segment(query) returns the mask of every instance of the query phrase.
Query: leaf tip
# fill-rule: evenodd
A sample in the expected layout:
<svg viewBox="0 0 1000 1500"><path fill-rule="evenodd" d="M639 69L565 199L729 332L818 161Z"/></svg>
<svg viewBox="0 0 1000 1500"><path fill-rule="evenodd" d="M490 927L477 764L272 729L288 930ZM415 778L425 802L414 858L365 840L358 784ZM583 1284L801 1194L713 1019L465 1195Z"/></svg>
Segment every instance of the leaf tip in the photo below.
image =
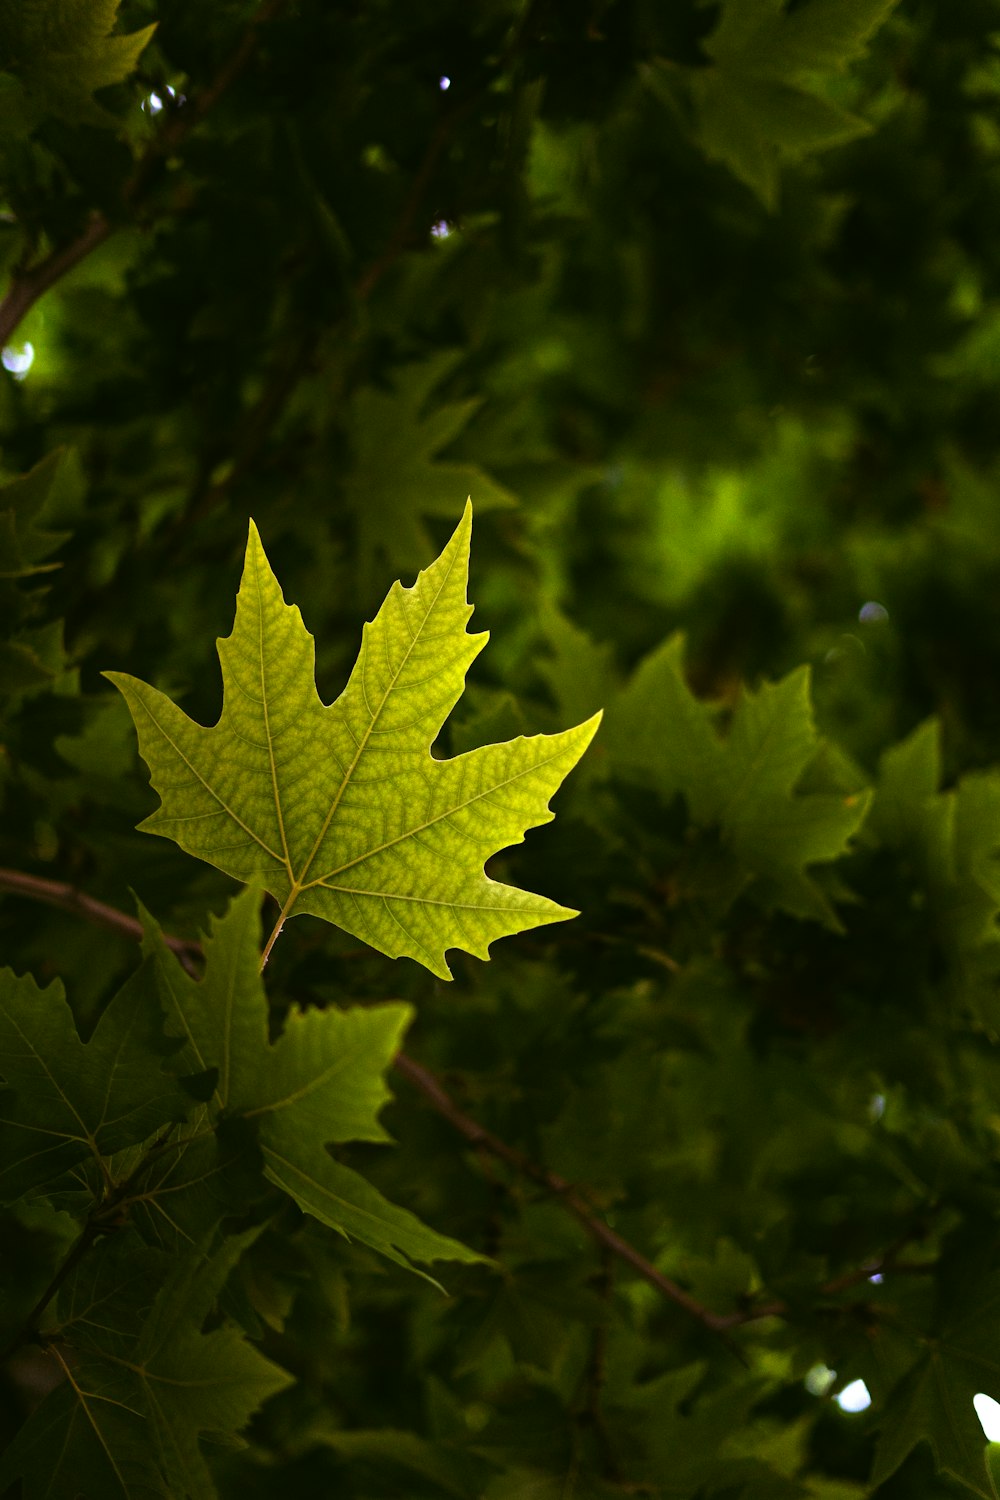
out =
<svg viewBox="0 0 1000 1500"><path fill-rule="evenodd" d="M473 507L471 497L467 497L466 503L461 517L451 539L451 545L460 545L464 543L466 548L470 545L473 517Z"/></svg>

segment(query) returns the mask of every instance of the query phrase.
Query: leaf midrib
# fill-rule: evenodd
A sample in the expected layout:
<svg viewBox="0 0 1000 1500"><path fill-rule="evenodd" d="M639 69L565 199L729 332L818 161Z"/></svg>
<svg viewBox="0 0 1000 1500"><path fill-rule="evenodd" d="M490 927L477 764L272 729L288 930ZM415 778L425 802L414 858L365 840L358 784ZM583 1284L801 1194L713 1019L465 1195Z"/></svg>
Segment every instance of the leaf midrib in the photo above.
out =
<svg viewBox="0 0 1000 1500"><path fill-rule="evenodd" d="M411 655L434 612L451 576L455 563L454 555L449 563L442 580L427 608L416 631L411 633L410 642L382 695L381 700L374 712L369 705L370 722L358 742L353 759L344 773L319 832L299 874L294 876L288 865L292 888L284 906L289 913L303 890L320 883L324 876L310 882L305 881L308 871L320 849L353 775L365 751L377 723ZM367 707L368 703L364 680L364 671L368 647L366 641L358 665L363 695Z"/></svg>

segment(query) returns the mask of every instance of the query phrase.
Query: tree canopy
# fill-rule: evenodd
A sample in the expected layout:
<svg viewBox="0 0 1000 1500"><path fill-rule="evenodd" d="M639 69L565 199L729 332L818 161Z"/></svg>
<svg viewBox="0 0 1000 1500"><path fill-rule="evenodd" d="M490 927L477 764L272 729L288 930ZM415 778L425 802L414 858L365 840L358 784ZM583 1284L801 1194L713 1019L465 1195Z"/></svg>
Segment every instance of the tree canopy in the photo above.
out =
<svg viewBox="0 0 1000 1500"><path fill-rule="evenodd" d="M1000 1172L1000 3L996 0L425 0L409 7L378 0L0 0L0 1175L0 1495L6 1500L617 1500L924 1500L1000 1490Z"/></svg>

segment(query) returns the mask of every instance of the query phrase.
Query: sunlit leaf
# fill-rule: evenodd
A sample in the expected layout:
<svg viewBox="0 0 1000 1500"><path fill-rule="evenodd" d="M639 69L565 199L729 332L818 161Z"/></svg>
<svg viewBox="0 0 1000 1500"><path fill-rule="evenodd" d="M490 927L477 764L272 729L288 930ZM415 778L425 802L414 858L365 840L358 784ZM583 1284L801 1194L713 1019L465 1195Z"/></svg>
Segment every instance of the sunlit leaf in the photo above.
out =
<svg viewBox="0 0 1000 1500"><path fill-rule="evenodd" d="M450 977L444 950L456 946L485 959L494 939L574 915L549 899L494 882L485 875L482 862L498 850L521 840L527 827L551 820L548 800L580 757L596 730L598 717L560 734L525 737L439 761L430 747L463 689L465 674L487 637L466 634L471 505L442 555L408 590L396 583L374 621L365 627L360 655L345 691L332 706L322 705L315 687L314 646L297 608L286 605L252 525L233 634L218 644L224 683L223 716L212 730L195 724L161 692L123 673L108 673L129 704L162 806L141 825L242 880L262 884L282 905L282 919L308 911L347 930L392 957L410 956L441 977Z"/></svg>

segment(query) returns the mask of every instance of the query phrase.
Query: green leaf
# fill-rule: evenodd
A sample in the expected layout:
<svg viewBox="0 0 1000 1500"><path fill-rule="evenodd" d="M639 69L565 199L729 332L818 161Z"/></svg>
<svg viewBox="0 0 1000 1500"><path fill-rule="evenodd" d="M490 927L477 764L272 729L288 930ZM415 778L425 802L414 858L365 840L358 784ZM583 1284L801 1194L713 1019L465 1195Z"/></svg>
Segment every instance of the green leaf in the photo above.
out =
<svg viewBox="0 0 1000 1500"><path fill-rule="evenodd" d="M365 627L360 656L341 698L324 706L315 688L314 645L296 608L286 605L252 524L233 634L218 644L224 684L223 716L212 730L197 725L159 691L124 673L107 673L127 700L161 805L142 825L241 880L260 883L282 904L281 921L306 911L342 927L387 955L412 957L443 978L450 978L444 950L456 946L485 959L494 939L574 915L547 898L498 884L484 875L483 860L522 838L527 827L551 820L548 800L585 750L597 727L598 717L561 734L532 736L477 749L450 760L435 760L429 749L462 691L466 671L488 637L466 634L471 608L466 601L471 505L439 559L408 590L396 583L374 621Z"/></svg>
<svg viewBox="0 0 1000 1500"><path fill-rule="evenodd" d="M890 1477L921 1441L930 1445L936 1467L985 1500L996 1500L997 1492L986 1464L986 1439L972 1400L980 1392L1000 1399L1000 1356L997 1349L996 1318L1000 1310L1000 1274L990 1271L976 1273L970 1266L951 1264L938 1274L939 1306L929 1336L919 1329L907 1330L918 1356L908 1372L889 1393L880 1416L880 1433L871 1482L878 1486Z"/></svg>
<svg viewBox="0 0 1000 1500"><path fill-rule="evenodd" d="M703 45L715 66L694 71L691 82L699 138L707 155L722 162L771 208L776 205L779 172L782 164L865 134L870 128L867 122L816 92L817 75L838 72L864 51L867 41L895 7L899 0L810 0L787 14L779 0L725 0L717 28Z"/></svg>
<svg viewBox="0 0 1000 1500"><path fill-rule="evenodd" d="M952 790L940 792L941 769L940 724L934 719L923 724L898 746L894 746L881 757L870 831L880 843L907 855L932 897L932 905L942 934L956 951L966 953L1000 939L1000 877L997 856L1000 851L1000 777L993 771L968 774Z"/></svg>
<svg viewBox="0 0 1000 1500"><path fill-rule="evenodd" d="M19 639L6 642L0 640L0 694L11 697L49 685L64 667L63 632L63 621L53 621L46 625L21 631Z"/></svg>
<svg viewBox="0 0 1000 1500"><path fill-rule="evenodd" d="M458 437L481 404L481 397L433 405L433 392L461 361L462 352L447 350L400 370L390 392L368 385L360 388L352 404L350 435L355 461L346 482L346 500L357 520L362 571L367 582L373 559L382 550L395 570L416 567L431 549L422 516L450 517L464 497L473 493L478 510L515 506L516 498L473 463L436 456Z"/></svg>
<svg viewBox="0 0 1000 1500"><path fill-rule="evenodd" d="M769 209L776 208L781 165L856 138L871 129L865 121L834 104L804 90L764 78L745 76L720 66L697 74L692 82L701 145L708 156L723 163L760 198Z"/></svg>
<svg viewBox="0 0 1000 1500"><path fill-rule="evenodd" d="M156 27L151 25L125 36L113 36L120 0L33 0L29 5L20 0L0 0L0 55L5 69L19 81L24 92L20 113L25 122L32 124L49 114L70 122L112 127L116 120L92 98L95 91L124 81L133 72Z"/></svg>
<svg viewBox="0 0 1000 1500"><path fill-rule="evenodd" d="M903 856L907 873L913 873L925 889L928 918L939 941L959 964L963 983L963 1005L975 1009L994 1026L997 1018L995 982L1000 946L1000 778L995 771L969 773L952 789L941 791L940 724L931 719L881 757L868 835Z"/></svg>
<svg viewBox="0 0 1000 1500"><path fill-rule="evenodd" d="M134 1245L127 1265L130 1274L120 1287L109 1286L107 1278L77 1277L60 1300L60 1339L49 1346L66 1379L34 1412L0 1460L0 1489L22 1477L27 1495L72 1495L81 1500L213 1500L217 1492L200 1446L201 1433L232 1442L262 1402L291 1383L291 1377L259 1353L235 1328L224 1326L201 1332L226 1277L258 1230L228 1239L209 1253L200 1247L178 1259L140 1322L136 1320L136 1281L144 1261Z"/></svg>
<svg viewBox="0 0 1000 1500"><path fill-rule="evenodd" d="M308 1431L308 1440L329 1448L354 1464L362 1464L379 1476L384 1474L398 1486L401 1482L422 1480L434 1485L434 1493L442 1496L458 1496L460 1500L467 1500L470 1495L484 1493L486 1486L497 1471L487 1460L456 1445L430 1442L414 1433L382 1427L365 1430L345 1430L334 1427L328 1420L319 1422Z"/></svg>
<svg viewBox="0 0 1000 1500"><path fill-rule="evenodd" d="M48 531L38 524L44 522L45 510L58 486L61 474L68 466L68 450L57 448L25 475L0 486L0 578L18 578L52 570L60 565L43 561L65 540L67 534Z"/></svg>
<svg viewBox="0 0 1000 1500"><path fill-rule="evenodd" d="M797 669L779 682L741 693L725 738L715 728L716 710L699 702L685 684L682 667L683 638L675 635L644 661L608 715L607 744L613 768L653 787L665 800L683 794L695 825L719 828L724 844L758 900L797 916L818 920L836 931L842 930L831 904L808 870L842 856L866 815L871 794L835 795L797 792L799 782L822 748L811 714L808 667Z"/></svg>
<svg viewBox="0 0 1000 1500"><path fill-rule="evenodd" d="M617 687L613 663L613 649L608 643L596 644L552 603L547 603L542 610L541 623L552 656L539 663L539 670L552 692L560 713L570 718L590 714L613 697Z"/></svg>
<svg viewBox="0 0 1000 1500"><path fill-rule="evenodd" d="M810 0L791 9L778 0L727 0L715 31L705 44L705 50L717 63L731 65L758 76L778 79L840 70L863 54L870 38L896 7L900 0Z"/></svg>
<svg viewBox="0 0 1000 1500"><path fill-rule="evenodd" d="M0 971L0 1067L7 1088L0 1092L0 1201L10 1202L32 1189L54 1181L82 1159L99 1161L150 1136L161 1125L182 1120L193 1102L163 1068L164 1050L152 965L146 965L130 978L104 1011L88 1043L81 1041L59 980L42 991L31 977L15 977L10 970Z"/></svg>
<svg viewBox="0 0 1000 1500"><path fill-rule="evenodd" d="M413 1011L404 1004L386 1004L353 1009L291 1010L275 1044L268 1042L268 1007L258 969L259 894L250 889L235 900L224 918L214 921L205 943L206 967L203 980L193 981L169 951L146 913L146 950L158 963L168 1033L184 1040L174 1065L189 1073L215 1072L215 1087L208 1109L211 1120L237 1116L255 1123L266 1176L311 1215L348 1237L358 1239L403 1266L442 1259L479 1262L482 1258L454 1240L437 1234L406 1210L391 1204L357 1173L332 1159L327 1146L357 1140L384 1142L391 1140L376 1116L390 1096L384 1079Z"/></svg>

